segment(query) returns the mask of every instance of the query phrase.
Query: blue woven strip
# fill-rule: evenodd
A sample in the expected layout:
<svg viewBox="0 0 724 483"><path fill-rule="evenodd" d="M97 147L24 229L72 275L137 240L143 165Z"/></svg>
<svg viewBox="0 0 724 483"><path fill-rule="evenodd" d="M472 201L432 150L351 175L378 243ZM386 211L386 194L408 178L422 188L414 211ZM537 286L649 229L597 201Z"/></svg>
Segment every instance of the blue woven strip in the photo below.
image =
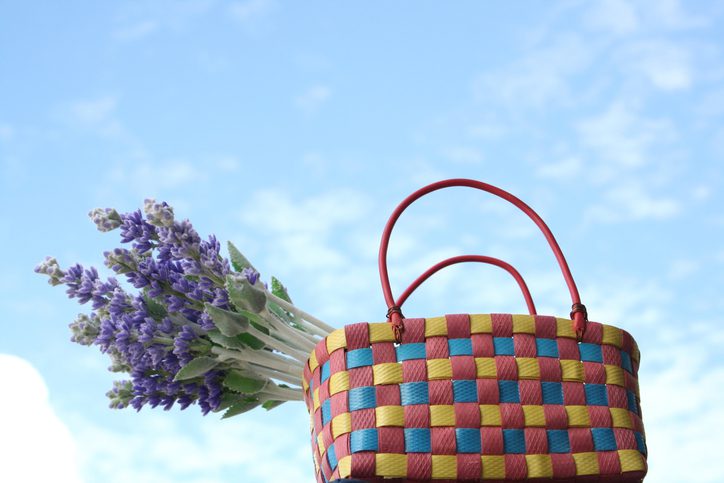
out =
<svg viewBox="0 0 724 483"><path fill-rule="evenodd" d="M400 384L401 405L429 404L429 395L427 382L411 382L409 383L404 383Z"/></svg>
<svg viewBox="0 0 724 483"><path fill-rule="evenodd" d="M505 453L520 454L524 454L526 449L525 442L524 430L520 429L504 429L503 432Z"/></svg>
<svg viewBox="0 0 724 483"><path fill-rule="evenodd" d="M376 396L374 387L359 387L350 389L348 393L349 403L349 410L353 411L370 408L374 408L376 405Z"/></svg>
<svg viewBox="0 0 724 483"><path fill-rule="evenodd" d="M608 397L606 388L606 384L585 384L584 386L586 399L586 403L589 405L598 406L608 406Z"/></svg>
<svg viewBox="0 0 724 483"><path fill-rule="evenodd" d="M503 403L520 403L520 399L518 381L506 380L498 381L500 402Z"/></svg>
<svg viewBox="0 0 724 483"><path fill-rule="evenodd" d="M372 348L363 348L362 349L358 349L347 352L347 368L350 369L360 367L373 365Z"/></svg>
<svg viewBox="0 0 724 483"><path fill-rule="evenodd" d="M508 337L494 337L493 339L495 355L514 355L514 346L513 339Z"/></svg>
<svg viewBox="0 0 724 483"><path fill-rule="evenodd" d="M321 407L322 411L322 421L323 425L326 425L331 419L331 399L328 399L323 402Z"/></svg>
<svg viewBox="0 0 724 483"><path fill-rule="evenodd" d="M612 451L617 450L617 446L613 430L612 428L592 428L592 434L595 451Z"/></svg>
<svg viewBox="0 0 724 483"><path fill-rule="evenodd" d="M351 432L350 441L350 449L352 453L355 453L365 451L378 451L378 430L373 428L374 429L364 429Z"/></svg>
<svg viewBox="0 0 724 483"><path fill-rule="evenodd" d="M469 338L465 338L463 339L451 339L448 341L449 351L449 356L473 355L472 348L472 340Z"/></svg>
<svg viewBox="0 0 724 483"><path fill-rule="evenodd" d="M558 382L541 382L543 404L553 404L562 405L564 401L563 394L562 383Z"/></svg>
<svg viewBox="0 0 724 483"><path fill-rule="evenodd" d="M558 358L559 356L557 341L553 339L544 339L536 339L537 356L542 357L551 357Z"/></svg>
<svg viewBox="0 0 724 483"><path fill-rule="evenodd" d="M338 463L335 450L334 445L330 445L327 449L327 453L326 453L328 461L332 470L333 470L337 467Z"/></svg>
<svg viewBox="0 0 724 483"><path fill-rule="evenodd" d="M456 447L458 453L470 453L481 454L481 435L480 430L469 428L456 428Z"/></svg>
<svg viewBox="0 0 724 483"><path fill-rule="evenodd" d="M547 436L549 452L552 453L570 453L570 445L568 431L566 430L547 430Z"/></svg>
<svg viewBox="0 0 724 483"><path fill-rule="evenodd" d="M645 456L647 455L647 448L642 434L638 432L635 432L635 438L637 443L637 447L640 452Z"/></svg>
<svg viewBox="0 0 724 483"><path fill-rule="evenodd" d="M634 392L627 390L628 410L638 415L640 415L638 410L638 406L636 402L636 398Z"/></svg>
<svg viewBox="0 0 724 483"><path fill-rule="evenodd" d="M600 363L603 362L601 346L597 344L585 343L579 343L580 359L581 361L598 362Z"/></svg>
<svg viewBox="0 0 724 483"><path fill-rule="evenodd" d="M476 381L470 380L453 380L454 402L462 403L463 402L477 402L477 388Z"/></svg>
<svg viewBox="0 0 724 483"><path fill-rule="evenodd" d="M429 428L407 428L404 430L405 444L405 451L408 453L431 453L431 437Z"/></svg>
<svg viewBox="0 0 724 483"><path fill-rule="evenodd" d="M426 352L425 343L411 343L409 344L403 344L399 345L396 349L397 361L399 362L408 360L421 359L426 359Z"/></svg>
<svg viewBox="0 0 724 483"><path fill-rule="evenodd" d="M622 367L627 371L630 373L633 373L633 370L630 356L627 352L622 350L621 353Z"/></svg>
<svg viewBox="0 0 724 483"><path fill-rule="evenodd" d="M321 370L321 382L323 382L330 378L330 361L328 361L322 365Z"/></svg>

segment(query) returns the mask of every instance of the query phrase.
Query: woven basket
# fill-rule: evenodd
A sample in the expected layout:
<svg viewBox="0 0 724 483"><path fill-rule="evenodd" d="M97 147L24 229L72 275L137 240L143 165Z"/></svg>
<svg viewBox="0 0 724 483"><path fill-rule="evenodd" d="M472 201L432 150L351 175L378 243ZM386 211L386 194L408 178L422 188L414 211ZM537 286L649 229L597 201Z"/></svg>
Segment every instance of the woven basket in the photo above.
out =
<svg viewBox="0 0 724 483"><path fill-rule="evenodd" d="M454 482L544 480L555 481L641 481L646 473L646 448L637 378L639 351L630 333L612 326L589 321L566 262L550 230L534 211L506 191L478 181L457 179L437 182L413 193L393 213L384 232L380 250L380 273L388 310L388 322L352 324L334 332L318 344L305 367L303 387L311 421L312 444L317 482L324 483L340 478L360 478L367 481ZM571 293L573 308L570 319L538 315L525 283L513 268L499 260L480 256L453 257L433 267L414 282L397 302L392 298L386 266L387 241L398 217L414 200L430 192L451 186L468 186L493 193L515 204L533 219L546 236L558 260ZM445 266L463 261L491 262L508 270L521 286L530 314L458 314L429 318L403 318L399 306L424 279Z"/></svg>

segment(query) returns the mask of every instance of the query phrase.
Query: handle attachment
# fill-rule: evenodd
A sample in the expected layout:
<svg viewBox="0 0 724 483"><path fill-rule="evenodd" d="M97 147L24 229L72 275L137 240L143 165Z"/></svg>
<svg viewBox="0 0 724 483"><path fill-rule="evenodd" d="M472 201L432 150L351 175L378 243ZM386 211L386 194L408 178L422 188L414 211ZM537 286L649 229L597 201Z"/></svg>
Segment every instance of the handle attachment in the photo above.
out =
<svg viewBox="0 0 724 483"><path fill-rule="evenodd" d="M384 297L389 310L387 314L388 320L393 326L396 338L399 342L404 328L403 319L400 307L396 304L391 290L387 265L387 254L390 235L395 224L404 210L421 197L437 190L455 186L475 188L495 195L513 204L531 218L543 233L556 258L570 292L572 303L571 317L573 321L573 327L580 341L588 320L586 307L581 303L579 292L561 249L547 225L535 211L521 200L510 193L498 187L472 179L457 178L435 182L416 191L403 200L392 213L383 231L380 247L378 261L381 282Z"/></svg>

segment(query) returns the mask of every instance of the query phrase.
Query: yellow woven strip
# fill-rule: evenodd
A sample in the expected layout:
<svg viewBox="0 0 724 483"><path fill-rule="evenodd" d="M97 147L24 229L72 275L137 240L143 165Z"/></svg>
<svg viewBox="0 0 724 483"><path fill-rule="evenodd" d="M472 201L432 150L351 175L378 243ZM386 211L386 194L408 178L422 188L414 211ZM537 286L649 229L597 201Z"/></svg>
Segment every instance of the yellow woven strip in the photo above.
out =
<svg viewBox="0 0 724 483"><path fill-rule="evenodd" d="M546 427L546 421L543 406L533 405L523 405L524 419L525 427Z"/></svg>
<svg viewBox="0 0 724 483"><path fill-rule="evenodd" d="M325 447L322 433L320 433L317 437L317 443L319 450L320 456L322 456L323 457L326 452L327 447Z"/></svg>
<svg viewBox="0 0 724 483"><path fill-rule="evenodd" d="M425 337L447 336L447 323L445 317L434 317L432 318L427 318L425 322Z"/></svg>
<svg viewBox="0 0 724 483"><path fill-rule="evenodd" d="M319 365L317 361L316 352L317 351L312 351L309 358L309 366L311 371L313 372Z"/></svg>
<svg viewBox="0 0 724 483"><path fill-rule="evenodd" d="M490 314L476 314L470 315L471 329L471 333L474 334L478 333L491 334L492 332L492 320Z"/></svg>
<svg viewBox="0 0 724 483"><path fill-rule="evenodd" d="M309 389L309 385L305 377L303 377L302 380L302 388L304 393L307 393Z"/></svg>
<svg viewBox="0 0 724 483"><path fill-rule="evenodd" d="M490 357L485 357L483 358L475 358L477 377L487 379L493 379L497 378L497 370L494 358Z"/></svg>
<svg viewBox="0 0 724 483"><path fill-rule="evenodd" d="M455 427L455 419L454 406L448 405L432 405L430 408L430 425L433 427Z"/></svg>
<svg viewBox="0 0 724 483"><path fill-rule="evenodd" d="M457 476L457 458L453 455L436 455L432 454L432 479L455 479Z"/></svg>
<svg viewBox="0 0 724 483"><path fill-rule="evenodd" d="M595 452L587 452L583 453L574 453L573 456L575 463L577 476L594 475L599 474L599 467L597 455Z"/></svg>
<svg viewBox="0 0 724 483"><path fill-rule="evenodd" d="M352 432L351 431L351 413L343 413L336 416L332 419L332 432L333 438L337 439L340 435Z"/></svg>
<svg viewBox="0 0 724 483"><path fill-rule="evenodd" d="M452 378L452 368L450 359L434 359L430 360L427 360L427 366L428 380L448 380Z"/></svg>
<svg viewBox="0 0 724 483"><path fill-rule="evenodd" d="M315 388L314 392L313 393L313 406L315 411L320 408L319 389L320 388Z"/></svg>
<svg viewBox="0 0 724 483"><path fill-rule="evenodd" d="M349 478L351 475L351 454L342 458L338 462L339 473L340 478Z"/></svg>
<svg viewBox="0 0 724 483"><path fill-rule="evenodd" d="M581 361L573 360L569 360L560 360L560 364L562 372L562 381L583 382L584 380L584 370L583 365Z"/></svg>
<svg viewBox="0 0 724 483"><path fill-rule="evenodd" d="M613 427L620 428L633 429L634 427L631 415L628 409L618 408L609 408L611 414Z"/></svg>
<svg viewBox="0 0 724 483"><path fill-rule="evenodd" d="M337 350L342 348L346 348L346 337L344 329L339 329L334 331L326 337L326 346L329 354Z"/></svg>
<svg viewBox="0 0 724 483"><path fill-rule="evenodd" d="M375 455L376 467L376 475L380 477L401 478L407 476L407 456L404 454L376 453Z"/></svg>
<svg viewBox="0 0 724 483"><path fill-rule="evenodd" d="M552 478L553 476L552 460L550 454L527 454L525 457L528 470L527 474L527 478Z"/></svg>
<svg viewBox="0 0 724 483"><path fill-rule="evenodd" d="M622 472L637 471L643 471L646 467L643 455L639 451L630 449L628 450L618 450L621 467Z"/></svg>
<svg viewBox="0 0 724 483"><path fill-rule="evenodd" d="M381 406L375 408L376 418L376 423L377 427L404 427L404 408L401 406Z"/></svg>
<svg viewBox="0 0 724 483"><path fill-rule="evenodd" d="M332 374L330 378L330 394L333 395L343 391L349 390L350 386L349 379L349 373L346 371L340 371Z"/></svg>
<svg viewBox="0 0 724 483"><path fill-rule="evenodd" d="M398 363L382 363L373 366L373 377L374 385L380 385L399 384L403 382L402 373L402 365Z"/></svg>
<svg viewBox="0 0 724 483"><path fill-rule="evenodd" d="M531 358L519 357L515 359L517 364L518 372L518 378L522 380L540 380L540 370L538 360L537 358Z"/></svg>
<svg viewBox="0 0 724 483"><path fill-rule="evenodd" d="M614 346L621 349L622 343L622 331L615 327L608 325L602 324L603 332L602 343L605 344Z"/></svg>
<svg viewBox="0 0 724 483"><path fill-rule="evenodd" d="M624 371L621 367L613 365L605 365L606 379L606 384L610 384L625 387L625 382Z"/></svg>
<svg viewBox="0 0 724 483"><path fill-rule="evenodd" d="M576 338L575 332L573 329L573 324L572 320L568 319L557 318L557 337Z"/></svg>
<svg viewBox="0 0 724 483"><path fill-rule="evenodd" d="M640 360L640 352L638 347L636 343L634 341L634 343L631 355L633 362L634 360L637 364Z"/></svg>
<svg viewBox="0 0 724 483"><path fill-rule="evenodd" d="M484 455L481 457L482 463L482 471L484 479L490 479L501 480L505 478L505 460L503 455Z"/></svg>
<svg viewBox="0 0 724 483"><path fill-rule="evenodd" d="M481 422L481 426L496 427L500 427L502 424L501 418L500 409L499 405L494 405L480 405Z"/></svg>
<svg viewBox="0 0 724 483"><path fill-rule="evenodd" d="M591 425L589 412L587 406L581 405L576 405L572 406L565 406L568 418L568 427L590 427Z"/></svg>
<svg viewBox="0 0 724 483"><path fill-rule="evenodd" d="M371 343L386 342L394 342L395 339L391 324L385 322L383 323L372 323L368 324L370 341Z"/></svg>
<svg viewBox="0 0 724 483"><path fill-rule="evenodd" d="M512 315L513 323L513 333L518 333L535 334L535 322L533 316L527 315Z"/></svg>

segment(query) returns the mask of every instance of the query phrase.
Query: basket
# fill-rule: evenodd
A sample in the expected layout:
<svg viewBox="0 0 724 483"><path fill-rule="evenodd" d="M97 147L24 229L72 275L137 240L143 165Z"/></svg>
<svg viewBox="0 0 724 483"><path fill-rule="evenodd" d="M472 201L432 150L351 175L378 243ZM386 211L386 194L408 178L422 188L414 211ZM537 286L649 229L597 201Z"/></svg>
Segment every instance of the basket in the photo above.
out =
<svg viewBox="0 0 724 483"><path fill-rule="evenodd" d="M463 482L540 480L553 481L641 481L646 473L646 448L637 378L639 351L632 336L620 328L589 321L566 261L554 237L540 217L521 200L494 186L474 180L455 179L436 182L415 192L397 207L384 230L379 260L383 291L388 308L388 322L351 324L330 334L316 346L304 370L303 387L311 421L312 446L317 483L325 483L341 478L358 478L366 481ZM393 226L404 209L421 196L449 186L466 186L489 192L515 204L539 226L553 250L570 291L573 303L570 318L538 315L527 287L515 268L499 260L478 255L456 256L431 267L395 301L390 289L386 263L387 245ZM496 264L514 276L524 295L530 314L457 314L426 318L403 318L400 306L414 289L431 274L451 264L467 261Z"/></svg>

